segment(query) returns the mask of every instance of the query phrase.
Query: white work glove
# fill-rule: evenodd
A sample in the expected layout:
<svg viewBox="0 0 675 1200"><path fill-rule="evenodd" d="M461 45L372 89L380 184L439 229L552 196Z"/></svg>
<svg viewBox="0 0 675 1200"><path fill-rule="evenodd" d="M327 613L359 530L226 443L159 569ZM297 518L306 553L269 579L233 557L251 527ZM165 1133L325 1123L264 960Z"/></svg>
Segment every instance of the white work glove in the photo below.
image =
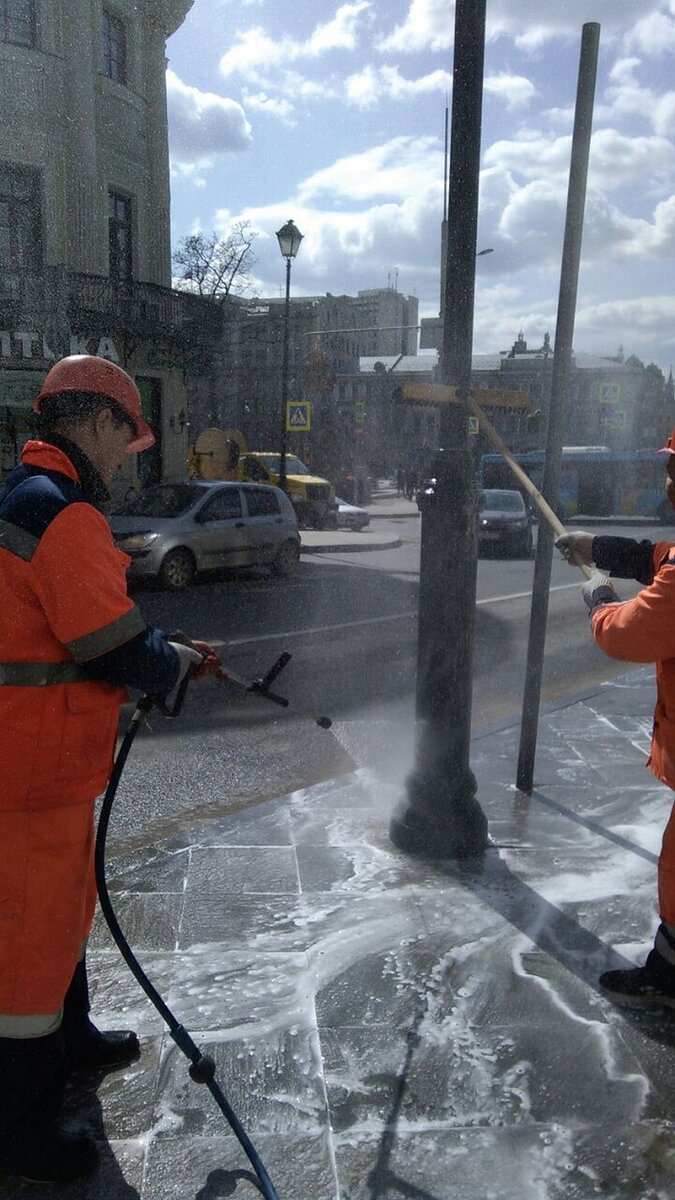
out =
<svg viewBox="0 0 675 1200"><path fill-rule="evenodd" d="M179 671L177 679L172 692L176 690L181 684L188 673L191 669L197 669L201 666L204 657L199 651L180 643L169 641L169 645L176 651L179 657Z"/></svg>
<svg viewBox="0 0 675 1200"><path fill-rule="evenodd" d="M584 601L591 612L601 605L618 602L620 598L616 592L609 577L599 570L595 570L582 586L582 594Z"/></svg>
<svg viewBox="0 0 675 1200"><path fill-rule="evenodd" d="M572 566L584 565L588 566L592 565L593 535L583 531L567 532L556 539L555 544L564 559Z"/></svg>

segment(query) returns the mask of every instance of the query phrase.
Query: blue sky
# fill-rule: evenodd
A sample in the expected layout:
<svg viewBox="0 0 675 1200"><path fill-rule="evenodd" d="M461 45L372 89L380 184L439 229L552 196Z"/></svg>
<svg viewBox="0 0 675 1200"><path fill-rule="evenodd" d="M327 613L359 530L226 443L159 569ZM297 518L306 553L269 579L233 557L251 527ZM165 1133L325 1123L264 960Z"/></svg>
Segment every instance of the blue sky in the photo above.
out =
<svg viewBox="0 0 675 1200"><path fill-rule="evenodd" d="M293 295L341 293L391 285L418 297L422 316L438 313L445 101L451 87L454 4L449 0L195 0L183 24L167 43L173 240L198 229L226 232L230 222L246 219L257 232L255 286L260 295L279 295L285 270L273 232L291 217L306 235L292 273ZM495 252L479 259L474 334L477 353L508 349L521 329L531 346L554 333L581 28L590 19L601 24L599 66L575 338L576 350L615 355L619 346L667 370L675 360L675 0L488 0L479 244Z"/></svg>

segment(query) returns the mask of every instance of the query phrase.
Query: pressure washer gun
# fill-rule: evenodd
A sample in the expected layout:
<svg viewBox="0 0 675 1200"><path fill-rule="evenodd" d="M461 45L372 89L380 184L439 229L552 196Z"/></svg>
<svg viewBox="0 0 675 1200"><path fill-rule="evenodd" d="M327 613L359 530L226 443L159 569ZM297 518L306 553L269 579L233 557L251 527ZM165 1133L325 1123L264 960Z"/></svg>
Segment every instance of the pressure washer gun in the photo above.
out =
<svg viewBox="0 0 675 1200"><path fill-rule="evenodd" d="M213 677L220 682L233 682L248 692L268 700L284 708L291 707L299 714L317 724L320 728L328 730L332 724L332 719L325 715L317 716L296 708L287 697L271 690L271 685L285 668L292 657L289 652L283 652L263 677L251 679L243 677L221 662L213 663ZM153 702L166 717L174 718L178 716L182 708L188 686L198 672L208 665L208 656L204 654L201 666L187 671L178 688L175 698L170 706L161 700L154 699ZM171 634L169 640L195 649L195 643L183 632L179 631Z"/></svg>

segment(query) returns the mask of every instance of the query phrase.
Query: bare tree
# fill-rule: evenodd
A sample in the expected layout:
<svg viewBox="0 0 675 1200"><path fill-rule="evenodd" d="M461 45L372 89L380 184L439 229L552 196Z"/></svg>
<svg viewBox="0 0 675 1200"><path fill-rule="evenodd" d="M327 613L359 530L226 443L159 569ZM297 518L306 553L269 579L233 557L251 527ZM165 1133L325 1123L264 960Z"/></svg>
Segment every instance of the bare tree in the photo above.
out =
<svg viewBox="0 0 675 1200"><path fill-rule="evenodd" d="M187 236L180 240L172 256L178 288L216 299L221 299L231 294L243 295L253 290L249 273L255 262L252 246L257 234L252 230L248 221L240 221L233 225L227 235L221 238L214 232L209 235L199 233Z"/></svg>

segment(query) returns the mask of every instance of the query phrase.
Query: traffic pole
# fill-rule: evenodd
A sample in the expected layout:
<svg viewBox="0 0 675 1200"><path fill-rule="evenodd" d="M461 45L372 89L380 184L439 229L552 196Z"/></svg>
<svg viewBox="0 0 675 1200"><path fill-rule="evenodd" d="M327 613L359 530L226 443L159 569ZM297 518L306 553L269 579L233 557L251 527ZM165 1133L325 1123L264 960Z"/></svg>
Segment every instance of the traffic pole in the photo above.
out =
<svg viewBox="0 0 675 1200"><path fill-rule="evenodd" d="M542 491L547 502L554 511L558 508L561 470L564 407L569 395L573 339L596 78L600 25L593 22L583 25L578 77L561 271ZM533 784L553 549L553 529L547 522L540 525L537 541L516 786L521 791L531 795Z"/></svg>

